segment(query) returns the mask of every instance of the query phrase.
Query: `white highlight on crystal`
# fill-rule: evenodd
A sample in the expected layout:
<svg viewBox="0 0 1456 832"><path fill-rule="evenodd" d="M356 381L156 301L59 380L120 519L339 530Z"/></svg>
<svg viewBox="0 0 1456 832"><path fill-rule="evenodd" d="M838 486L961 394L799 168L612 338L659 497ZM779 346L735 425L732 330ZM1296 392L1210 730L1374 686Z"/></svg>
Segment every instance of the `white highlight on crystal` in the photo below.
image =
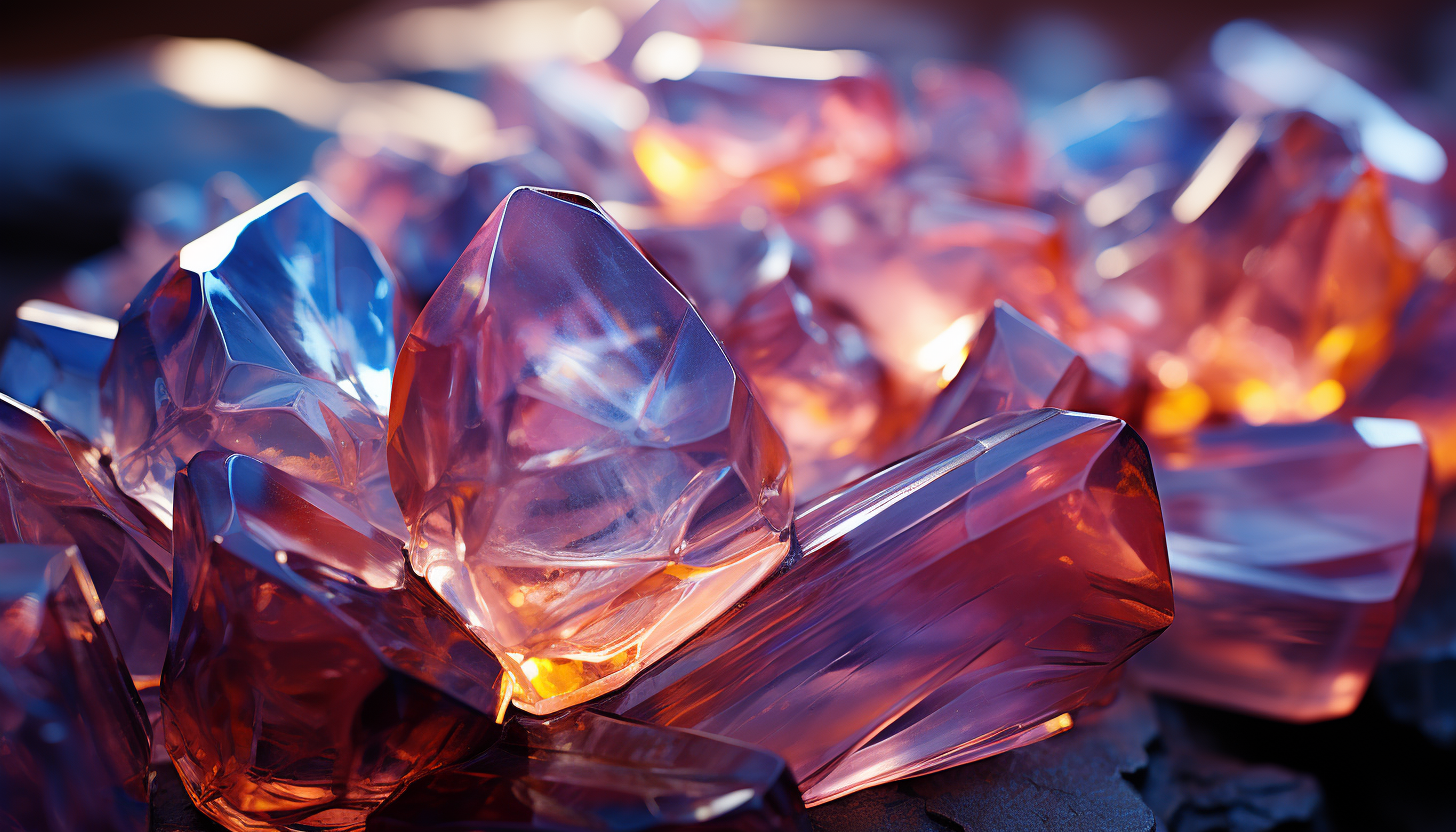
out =
<svg viewBox="0 0 1456 832"><path fill-rule="evenodd" d="M22 304L15 313L18 320L49 326L108 339L115 339L118 329L118 322L110 318L70 308L60 304L42 300L30 300Z"/></svg>
<svg viewBox="0 0 1456 832"><path fill-rule="evenodd" d="M1258 143L1261 131L1258 120L1245 115L1236 120L1224 133L1204 158L1183 190L1172 205L1172 215L1178 221L1185 224L1193 222L1207 210L1228 185Z"/></svg>
<svg viewBox="0 0 1456 832"><path fill-rule="evenodd" d="M653 34L645 40L632 61L632 71L643 83L652 83L662 80L679 80L686 77L699 68L702 62L704 53L702 44L695 38L669 31L661 31Z"/></svg>
<svg viewBox="0 0 1456 832"><path fill-rule="evenodd" d="M1414 422L1402 419L1367 417L1358 417L1352 420L1355 429L1370 448L1385 448L1421 444L1424 440L1419 426Z"/></svg>

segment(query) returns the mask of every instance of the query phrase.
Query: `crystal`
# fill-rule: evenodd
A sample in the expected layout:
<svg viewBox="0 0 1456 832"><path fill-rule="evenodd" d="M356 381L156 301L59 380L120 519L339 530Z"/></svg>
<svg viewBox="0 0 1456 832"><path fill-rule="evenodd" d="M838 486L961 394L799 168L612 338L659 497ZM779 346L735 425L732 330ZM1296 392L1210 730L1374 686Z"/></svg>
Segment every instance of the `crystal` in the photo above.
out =
<svg viewBox="0 0 1456 832"><path fill-rule="evenodd" d="M795 521L803 556L603 705L614 713L663 725L706 731L768 748L786 758L810 806L878 783L965 763L1050 736L1072 725L1071 712L1117 667L1168 625L1173 612L1159 505L1145 448L1135 434L1117 418L1045 410L993 416L806 506Z"/></svg>
<svg viewBox="0 0 1456 832"><path fill-rule="evenodd" d="M884 370L868 352L858 328L812 301L788 276L756 290L745 301L722 335L726 349L748 378L767 415L783 437L793 464L796 498L802 503L868 472L880 455L885 442L877 435L888 394Z"/></svg>
<svg viewBox="0 0 1456 832"><path fill-rule="evenodd" d="M949 379L911 435L907 447L914 451L997 412L1070 407L1087 377L1087 364L1076 352L1004 302L996 301L991 315L984 321L963 363Z"/></svg>
<svg viewBox="0 0 1456 832"><path fill-rule="evenodd" d="M644 251L691 301L709 327L716 333L724 332L749 295L757 288L790 275L804 258L804 252L780 226L768 225L763 228L750 228L738 219L697 225L668 224L653 215L643 227L630 229L631 235Z"/></svg>
<svg viewBox="0 0 1456 832"><path fill-rule="evenodd" d="M1064 280L1055 219L1036 210L963 196L942 180L909 173L870 195L847 195L826 201L795 218L790 229L810 247L815 264L805 288L813 296L847 310L864 330L871 350L910 397L928 400L965 357L963 349L999 298L1059 336L1080 325L1081 305L1071 285Z"/></svg>
<svg viewBox="0 0 1456 832"><path fill-rule="evenodd" d="M683 222L733 218L746 208L790 212L823 191L882 175L900 160L896 98L884 71L866 54L844 50L828 52L699 39L665 31L645 41L631 65L652 103L651 117L632 137L632 154L664 209Z"/></svg>
<svg viewBox="0 0 1456 832"><path fill-rule="evenodd" d="M171 604L171 537L169 531L139 505L122 495L113 483L98 450L77 433L0 394L0 519L0 542L20 544L76 546L88 572L87 585L93 587L109 621L109 638L116 642L151 710L155 711L155 691L165 655Z"/></svg>
<svg viewBox="0 0 1456 832"><path fill-rule="evenodd" d="M0 828L22 832L145 832L148 828L148 736L143 710L76 547L0 544Z"/></svg>
<svg viewBox="0 0 1456 832"><path fill-rule="evenodd" d="M0 359L0 390L22 404L35 407L77 431L97 446L106 444L100 430L98 381L117 329L117 321L45 301L33 300L22 303L16 314L15 333Z"/></svg>
<svg viewBox="0 0 1456 832"><path fill-rule="evenodd" d="M401 554L401 543L372 526L362 513L301 480L249 457L206 451L195 456L177 478L175 529L177 598L162 694L168 750L192 799L203 812L233 830L272 828L292 830L359 829L365 816L398 787L436 768L460 762L494 739L499 730L492 715L504 710L507 687L498 663L426 585L411 573Z"/></svg>
<svg viewBox="0 0 1456 832"><path fill-rule="evenodd" d="M1021 105L1012 86L996 73L982 68L942 61L925 61L916 66L913 75L914 96L910 107L922 146L920 157L949 167L963 177L974 195L1004 202L1027 203L1031 196L1030 154L1025 135Z"/></svg>
<svg viewBox="0 0 1456 832"><path fill-rule="evenodd" d="M173 476L197 451L212 450L247 453L368 508L367 515L387 531L403 537L404 527L388 487L384 447L392 368L405 319L392 274L378 253L313 186L301 182L182 248L126 311L102 380L102 411L114 434L114 467L120 487L165 520L171 517Z"/></svg>
<svg viewBox="0 0 1456 832"><path fill-rule="evenodd" d="M578 194L522 188L503 202L425 308L401 351L390 421L389 464L396 495L410 527L410 561L500 657L514 678L516 704L533 713L548 713L614 689L729 607L776 566L787 552L792 503L785 447L737 371L696 312L595 203Z"/></svg>
<svg viewBox="0 0 1456 832"><path fill-rule="evenodd" d="M1306 722L1346 715L1358 704L1401 607L1414 585L1428 493L1427 451L1416 424L1402 420L1363 419L1254 427L1206 428L1156 445L1156 467L1175 579L1178 617L1169 631L1132 664L1141 680L1152 689L1192 700L1289 721Z"/></svg>
<svg viewBox="0 0 1456 832"><path fill-rule="evenodd" d="M801 798L783 760L764 750L698 732L658 727L587 709L575 709L545 718L515 717L506 724L502 738L485 753L456 768L431 775L412 784L368 820L369 832L421 832L445 828L456 830L632 830L658 832L673 830L719 830L739 832L786 832L807 828Z"/></svg>

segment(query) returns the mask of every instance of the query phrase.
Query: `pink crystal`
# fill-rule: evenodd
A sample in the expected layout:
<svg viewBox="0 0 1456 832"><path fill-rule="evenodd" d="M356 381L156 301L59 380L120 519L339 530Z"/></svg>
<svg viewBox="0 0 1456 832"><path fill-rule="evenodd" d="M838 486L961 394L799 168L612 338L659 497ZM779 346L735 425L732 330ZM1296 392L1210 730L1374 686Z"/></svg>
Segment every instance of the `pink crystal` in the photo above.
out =
<svg viewBox="0 0 1456 832"><path fill-rule="evenodd" d="M1072 724L1068 716L1113 670L1168 625L1173 612L1159 505L1144 444L1121 421L1107 417L1042 410L993 416L809 505L795 521L803 557L605 703L613 712L663 725L706 731L767 748L785 756L811 805L878 783L963 763L1048 736Z"/></svg>
<svg viewBox="0 0 1456 832"><path fill-rule="evenodd" d="M916 66L913 74L914 96L910 105L921 146L920 159L928 159L965 177L965 185L978 197L1023 204L1031 197L1031 168L1020 101L1009 82L987 69L941 61L926 61Z"/></svg>
<svg viewBox="0 0 1456 832"><path fill-rule="evenodd" d="M774 226L758 229L746 227L738 219L698 225L676 225L655 221L642 228L632 228L631 235L644 251L691 301L713 332L723 333L749 294L761 285L774 282L790 274L796 263L803 259L803 252L781 228Z"/></svg>
<svg viewBox="0 0 1456 832"><path fill-rule="evenodd" d="M495 830L633 830L637 832L714 832L794 832L808 827L801 798L783 760L767 751L698 732L658 727L586 709L575 709L543 719L516 716L505 726L503 738L482 755L457 768L429 776L403 791L368 821L369 832L424 832L446 828L463 832Z"/></svg>
<svg viewBox="0 0 1456 832"><path fill-rule="evenodd" d="M405 323L392 274L376 250L311 186L301 182L186 246L150 283L124 315L103 380L102 410L114 433L114 467L120 487L165 520L171 516L173 474L200 450L245 452L363 506L382 529L405 534L388 486L384 449L387 406L398 335Z"/></svg>
<svg viewBox="0 0 1456 832"><path fill-rule="evenodd" d="M857 327L814 302L787 276L749 294L722 336L729 353L748 378L769 417L784 438L794 468L795 490L800 502L811 499L868 471L883 456L885 441L878 433L888 393L884 370L868 352Z"/></svg>
<svg viewBox="0 0 1456 832"><path fill-rule="evenodd" d="M78 434L5 396L0 398L0 542L77 546L112 630L139 689L149 694L148 703L155 711L155 691L166 650L171 602L171 535L165 528L140 506L118 492L102 462L100 453Z"/></svg>
<svg viewBox="0 0 1456 832"><path fill-rule="evenodd" d="M162 691L168 750L192 799L202 811L231 829L339 830L361 828L364 817L398 787L436 768L459 762L493 740L499 730L492 716L504 708L507 688L500 666L431 590L409 571L397 540L376 529L361 513L297 478L244 456L202 452L177 476L175 530L178 597Z"/></svg>
<svg viewBox="0 0 1456 832"><path fill-rule="evenodd" d="M1044 329L999 300L986 320L962 364L931 404L927 414L912 433L906 447L912 450L924 448L938 439L995 413L1053 407L1070 407L1087 377L1087 367L1083 358Z"/></svg>
<svg viewBox="0 0 1456 832"><path fill-rule="evenodd" d="M489 644L515 678L515 703L534 713L547 713L616 688L730 606L777 565L787 551L792 500L785 447L727 356L688 302L594 203L578 194L522 188L502 203L425 308L401 351L390 420L389 463L395 491L411 530L410 561Z"/></svg>
<svg viewBox="0 0 1456 832"><path fill-rule="evenodd" d="M1321 422L1301 425L1204 429L1158 446L1157 467L1176 585L1177 620L1167 633L1133 663L1140 679L1157 691L1283 720L1304 722L1347 715L1358 703L1417 572L1424 508L1429 509L1426 447L1416 426L1407 421L1363 418L1348 422Z"/></svg>
<svg viewBox="0 0 1456 832"><path fill-rule="evenodd" d="M145 832L148 828L148 735L143 711L92 583L75 547L0 544L0 828L17 832Z"/></svg>

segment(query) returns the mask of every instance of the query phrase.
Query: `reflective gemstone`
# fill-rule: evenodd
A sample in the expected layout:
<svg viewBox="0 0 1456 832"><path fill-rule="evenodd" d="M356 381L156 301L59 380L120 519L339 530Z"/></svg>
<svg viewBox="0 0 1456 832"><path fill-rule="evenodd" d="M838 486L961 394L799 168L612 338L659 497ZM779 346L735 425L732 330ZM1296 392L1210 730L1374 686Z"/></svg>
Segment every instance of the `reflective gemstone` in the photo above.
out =
<svg viewBox="0 0 1456 832"><path fill-rule="evenodd" d="M745 207L788 212L824 190L880 176L900 160L895 93L881 68L866 54L848 51L815 51L695 38L665 31L645 41L632 64L652 103L652 117L633 135L632 154L665 210L681 221L736 218Z"/></svg>
<svg viewBox="0 0 1456 832"><path fill-rule="evenodd" d="M0 544L0 828L17 832L145 832L148 828L148 733L143 710L94 589L75 547Z"/></svg>
<svg viewBox="0 0 1456 832"><path fill-rule="evenodd" d="M16 313L15 332L0 359L0 391L23 404L39 408L49 416L74 429L98 446L107 445L100 432L99 395L98 382L117 330L115 320L44 301L32 300L22 304Z"/></svg>
<svg viewBox="0 0 1456 832"><path fill-rule="evenodd" d="M515 678L515 703L534 713L547 713L614 689L730 606L776 566L787 551L792 503L785 446L700 316L595 203L578 194L519 188L498 208L421 314L401 353L390 420L389 463L395 491L411 531L410 561L490 645Z"/></svg>
<svg viewBox="0 0 1456 832"><path fill-rule="evenodd" d="M1076 352L1004 302L996 301L991 314L983 323L962 363L933 401L925 417L910 436L907 448L914 451L995 413L1053 407L1070 407L1087 377L1087 363Z"/></svg>
<svg viewBox="0 0 1456 832"><path fill-rule="evenodd" d="M786 758L810 806L882 782L949 767L1044 738L1072 725L1069 716L1110 673L1167 626L1172 616L1172 598L1158 501L1144 444L1119 419L1049 410L993 416L814 502L800 512L795 525L803 556L664 660L654 665L603 706L619 714L659 724L705 731L771 749Z"/></svg>
<svg viewBox="0 0 1456 832"><path fill-rule="evenodd" d="M1132 665L1151 688L1189 699L1284 720L1303 722L1347 715L1358 704L1399 611L1414 585L1425 509L1429 510L1426 448L1416 424L1401 420L1360 418L1350 422L1320 422L1301 425L1204 429L1157 446L1157 481L1163 501L1178 610L1176 624Z"/></svg>
<svg viewBox="0 0 1456 832"><path fill-rule="evenodd" d="M629 226L636 242L690 300L711 329L718 333L724 332L747 297L757 288L791 274L804 261L804 252L780 227L750 228L737 219L699 225L672 225L654 221L640 228Z"/></svg>
<svg viewBox="0 0 1456 832"><path fill-rule="evenodd" d="M793 230L812 250L815 264L806 290L849 311L863 328L872 351L884 363L894 379L916 397L927 401L965 357L964 347L999 298L1055 333L1080 325L1080 302L1063 276L1054 218L1030 209L963 196L937 178L911 173L869 195L848 195L828 201L794 220Z"/></svg>
<svg viewBox="0 0 1456 832"><path fill-rule="evenodd" d="M972 193L980 197L1023 204L1031 198L1031 169L1021 104L1012 85L994 72L974 66L942 61L925 61L915 67L913 75L914 96L910 108L920 144L919 158L932 160L963 176Z"/></svg>
<svg viewBox="0 0 1456 832"><path fill-rule="evenodd" d="M177 477L176 547L177 599L162 693L168 750L192 799L202 811L231 829L358 830L367 814L403 783L468 757L493 740L499 730L492 716L504 708L507 686L499 665L434 593L408 570L399 541L376 529L361 513L297 478L248 457L203 451Z"/></svg>
<svg viewBox="0 0 1456 832"><path fill-rule="evenodd" d="M783 437L793 464L796 499L803 502L841 485L870 470L883 454L886 442L878 429L887 400L887 381L882 367L868 352L857 326L815 303L787 276L749 294L722 336L729 354L749 379L768 416Z"/></svg>
<svg viewBox="0 0 1456 832"><path fill-rule="evenodd" d="M672 830L722 830L726 832L784 832L809 829L801 798L783 760L772 753L737 742L692 731L661 728L586 709L575 709L546 718L515 717L505 725L503 738L482 755L457 768L434 774L415 782L368 820L369 832L421 832L446 828L460 832L484 832L498 829L668 832Z"/></svg>
<svg viewBox="0 0 1456 832"><path fill-rule="evenodd" d="M114 434L114 467L120 487L164 519L171 517L173 476L195 453L206 450L247 453L324 488L336 497L358 502L381 528L404 535L404 528L388 487L384 443L392 369L404 320L393 275L376 250L310 184L299 183L186 246L150 283L124 315L102 382L102 411Z"/></svg>
<svg viewBox="0 0 1456 832"><path fill-rule="evenodd" d="M153 516L117 490L98 450L77 433L0 394L0 542L76 546L88 572L87 585L93 587L109 621L108 637L118 646L150 709L156 710L155 691L165 655L170 612L172 558L170 533Z"/></svg>

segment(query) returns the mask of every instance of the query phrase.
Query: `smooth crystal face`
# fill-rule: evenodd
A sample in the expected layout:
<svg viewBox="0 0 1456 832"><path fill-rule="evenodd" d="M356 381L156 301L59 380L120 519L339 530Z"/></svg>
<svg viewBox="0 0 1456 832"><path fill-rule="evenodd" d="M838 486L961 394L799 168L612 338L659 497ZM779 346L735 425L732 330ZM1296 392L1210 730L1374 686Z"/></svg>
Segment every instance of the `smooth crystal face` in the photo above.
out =
<svg viewBox="0 0 1456 832"><path fill-rule="evenodd" d="M1088 375L1085 359L1044 329L1003 302L998 301L968 349L964 362L935 397L922 421L911 434L907 449L916 450L996 413L1053 407L1070 408Z"/></svg>
<svg viewBox="0 0 1456 832"><path fill-rule="evenodd" d="M17 832L148 832L148 771L149 738L143 710L88 574L75 547L8 544L0 544L0 829Z"/></svg>
<svg viewBox="0 0 1456 832"><path fill-rule="evenodd" d="M366 815L400 786L436 768L460 762L492 741L498 732L494 717L506 705L506 680L498 664L440 599L407 568L399 541L381 532L361 513L297 478L245 456L203 452L177 477L176 549L177 597L162 696L168 750L193 801L202 811L232 830L271 829L306 830L359 829Z"/></svg>
<svg viewBox="0 0 1456 832"><path fill-rule="evenodd" d="M777 565L787 551L792 501L784 445L737 371L693 308L595 204L576 194L520 188L503 202L421 314L401 353L390 420L390 474L410 531L409 560L495 651L515 680L515 702L532 713L547 713L614 689L729 607Z"/></svg>
<svg viewBox="0 0 1456 832"><path fill-rule="evenodd" d="M0 391L23 404L38 408L51 417L77 431L97 446L107 445L100 431L99 396L98 381L118 328L115 320L44 301L33 300L22 303L16 313L15 332L0 358Z"/></svg>
<svg viewBox="0 0 1456 832"><path fill-rule="evenodd" d="M919 156L964 177L966 188L979 197L1015 203L1028 203L1032 194L1030 156L1026 141L1022 108L1014 88L997 73L983 68L943 61L926 60L916 66L913 75L913 96L909 107L919 146Z"/></svg>
<svg viewBox="0 0 1456 832"><path fill-rule="evenodd" d="M149 513L117 490L98 450L77 433L0 394L0 543L76 546L89 574L87 582L105 611L111 640L118 645L139 689L147 696L148 705L155 710L155 691L165 655L170 614L172 556L170 533Z"/></svg>
<svg viewBox="0 0 1456 832"><path fill-rule="evenodd" d="M793 464L796 497L801 503L868 472L883 451L884 441L875 435L888 394L884 370L869 352L856 326L814 303L788 276L750 294L723 333L724 346L750 381L771 420L783 437Z"/></svg>
<svg viewBox="0 0 1456 832"><path fill-rule="evenodd" d="M505 726L502 738L483 754L461 766L417 781L371 817L366 828L372 832L422 832L446 828L463 832L495 830L638 830L642 832L693 830L732 832L791 832L808 828L799 792L782 758L761 749L697 732L654 726L587 709L574 709L546 718L514 717Z"/></svg>
<svg viewBox="0 0 1456 832"><path fill-rule="evenodd" d="M1071 725L1068 715L1120 664L1164 629L1172 618L1172 597L1158 501L1145 446L1117 419L1051 410L993 416L807 506L795 522L803 557L603 705L616 713L658 724L701 730L768 748L786 758L810 806L879 783L967 762L1051 735Z"/></svg>
<svg viewBox="0 0 1456 832"><path fill-rule="evenodd" d="M403 536L404 528L390 495L383 449L391 373L404 320L393 276L375 248L309 185L301 182L191 243L153 279L124 315L102 382L102 412L114 434L114 467L120 487L165 520L171 517L173 476L194 454L206 450L246 453L321 487L337 498L358 502L380 527Z"/></svg>
<svg viewBox="0 0 1456 832"><path fill-rule="evenodd" d="M1299 425L1205 429L1161 444L1156 460L1177 595L1177 621L1134 665L1140 679L1157 691L1277 719L1303 722L1344 716L1357 706L1402 605L1414 585L1428 486L1427 452L1416 424L1401 420L1364 418Z"/></svg>
<svg viewBox="0 0 1456 832"><path fill-rule="evenodd" d="M812 250L815 266L805 287L811 295L847 310L862 327L871 349L911 398L925 401L935 394L965 358L964 348L999 298L1057 334L1079 318L1080 302L1063 276L1054 219L1031 209L961 196L943 182L907 173L869 197L848 195L826 202L794 219L793 230Z"/></svg>
<svg viewBox="0 0 1456 832"><path fill-rule="evenodd" d="M632 154L661 205L679 220L732 219L747 206L789 212L824 190L881 175L901 159L895 97L889 81L868 55L852 52L773 49L727 41L695 39L669 32L649 39L634 59L633 69L652 103L652 116L632 137ZM694 71L678 76L684 53L700 55Z"/></svg>
<svg viewBox="0 0 1456 832"><path fill-rule="evenodd" d="M716 333L723 333L747 298L758 288L791 274L796 260L802 259L802 252L782 229L775 226L759 229L747 228L736 218L728 221L698 225L675 225L657 222L631 230L632 237L644 251L691 301L709 327Z"/></svg>

